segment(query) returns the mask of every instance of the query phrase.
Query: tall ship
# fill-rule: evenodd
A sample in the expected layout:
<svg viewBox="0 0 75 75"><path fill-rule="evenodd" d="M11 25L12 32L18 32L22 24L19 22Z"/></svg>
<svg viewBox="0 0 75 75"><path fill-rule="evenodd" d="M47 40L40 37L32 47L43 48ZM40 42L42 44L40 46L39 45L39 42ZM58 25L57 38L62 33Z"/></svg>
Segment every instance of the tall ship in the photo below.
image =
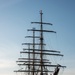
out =
<svg viewBox="0 0 75 75"><path fill-rule="evenodd" d="M22 54L22 57L18 58L17 62L16 60L18 67L19 65L20 69L13 71L16 72L19 74L19 73L23 75L58 75L60 71L61 68L65 68L67 66L62 66L60 63L54 64L50 59L51 56L55 57L59 57L57 56L61 57L64 55L60 53L60 51L50 49L46 49L46 45L48 45L43 41L47 39L44 38L44 33L56 33L56 31L48 30L47 30L43 28L45 24L46 25L51 25L51 26L54 24L50 23L43 22L42 18L43 14L41 9L40 14L40 21L36 22L31 22L31 24L38 24L39 26L39 28L38 29L34 28L29 29L26 31L30 31L32 35L28 35L24 38L28 38L28 40L33 40L26 43L23 43L21 44L27 46L24 48L23 49L20 53ZM49 40L48 38L47 40Z"/></svg>

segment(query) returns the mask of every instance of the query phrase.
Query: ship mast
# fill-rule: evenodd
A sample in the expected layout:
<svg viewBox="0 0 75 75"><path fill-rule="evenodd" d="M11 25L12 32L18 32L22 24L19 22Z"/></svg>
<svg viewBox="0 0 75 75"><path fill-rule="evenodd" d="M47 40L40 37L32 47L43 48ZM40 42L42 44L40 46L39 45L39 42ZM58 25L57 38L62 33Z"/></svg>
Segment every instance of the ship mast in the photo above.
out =
<svg viewBox="0 0 75 75"><path fill-rule="evenodd" d="M43 14L41 9L40 14L40 22L32 22L30 23L34 23L42 25L40 26L40 30L37 31L40 31L40 47L41 47L40 51L41 51L40 55L41 61L40 60L41 68L41 75L43 75L43 74L42 71L43 73L43 68L42 63L44 66L43 60L43 56L42 52L43 48L43 39L44 41L43 34L43 24L44 24L52 25L51 23L44 23L46 22L43 23L42 18L42 16ZM51 31L55 33L57 32L53 31ZM46 32L47 32L47 31L46 30Z"/></svg>
<svg viewBox="0 0 75 75"><path fill-rule="evenodd" d="M43 34L42 29L43 31L42 19L42 13L43 15L42 10L40 14L41 18L41 30L40 28L41 35L40 39L41 47L41 55L40 53L41 61L41 75L44 73L42 73L43 69L43 65L42 67L43 61L42 62L43 57L42 53L43 47Z"/></svg>

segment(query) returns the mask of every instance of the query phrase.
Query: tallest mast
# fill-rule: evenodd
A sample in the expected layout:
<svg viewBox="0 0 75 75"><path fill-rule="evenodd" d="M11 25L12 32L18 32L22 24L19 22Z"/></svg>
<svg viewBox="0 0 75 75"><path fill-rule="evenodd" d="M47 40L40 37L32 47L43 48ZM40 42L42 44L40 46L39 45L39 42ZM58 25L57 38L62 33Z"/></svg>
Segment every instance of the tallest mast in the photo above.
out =
<svg viewBox="0 0 75 75"><path fill-rule="evenodd" d="M41 23L40 33L41 31L40 38L41 50L40 59L41 57L41 64L40 62L41 66L41 75L42 75L43 68L42 64L44 63L42 63L43 57L42 53L43 47L43 34L42 29L43 31L42 19L42 14L43 16L42 9L40 13L41 20L40 24Z"/></svg>
<svg viewBox="0 0 75 75"><path fill-rule="evenodd" d="M46 23L42 21L42 16L43 14L41 9L40 13L40 17L41 21L39 22L33 22L31 23L36 23L41 25L40 28L40 30L34 30L36 31L40 31L40 69L41 67L40 75L44 75L44 72L43 74L45 67L45 65L43 61L43 49L44 51L43 44L44 46L43 40L44 40L43 36L43 32L46 32L57 33L54 31L49 30L51 31L48 30L43 30L43 24L48 25L53 25L50 23ZM62 65L57 65L55 71L53 75L58 75L59 70L59 66L60 66ZM61 66L64 67L66 66ZM59 56L61 56L60 54ZM46 74L48 74L47 72ZM52 55L53 55L53 54L52 53ZM33 66L34 66L34 65L33 64Z"/></svg>
<svg viewBox="0 0 75 75"><path fill-rule="evenodd" d="M41 9L40 14L40 22L30 22L33 23L40 24L40 30L36 30L34 31L39 31L40 33L40 63L41 67L40 65L41 73L41 75L43 75L43 68L46 67L42 65L44 65L43 60L43 43L44 45L43 40L44 40L43 36L43 32L50 32L57 33L55 31L51 31L43 30L43 24L52 25L51 23L46 23L42 21L42 16L43 14Z"/></svg>

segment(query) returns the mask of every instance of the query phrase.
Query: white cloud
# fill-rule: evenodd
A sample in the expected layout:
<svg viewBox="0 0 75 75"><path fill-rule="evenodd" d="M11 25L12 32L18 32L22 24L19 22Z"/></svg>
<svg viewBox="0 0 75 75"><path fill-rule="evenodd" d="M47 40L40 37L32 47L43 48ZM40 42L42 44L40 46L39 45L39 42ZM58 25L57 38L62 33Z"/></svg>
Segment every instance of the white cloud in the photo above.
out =
<svg viewBox="0 0 75 75"><path fill-rule="evenodd" d="M14 61L6 60L2 59L4 60L0 60L0 74L3 75L14 75L14 72L13 72L16 68L16 63Z"/></svg>
<svg viewBox="0 0 75 75"><path fill-rule="evenodd" d="M6 60L1 60L0 63L0 69L5 68L13 68L15 65L14 61ZM14 65L14 66L13 67L13 65Z"/></svg>

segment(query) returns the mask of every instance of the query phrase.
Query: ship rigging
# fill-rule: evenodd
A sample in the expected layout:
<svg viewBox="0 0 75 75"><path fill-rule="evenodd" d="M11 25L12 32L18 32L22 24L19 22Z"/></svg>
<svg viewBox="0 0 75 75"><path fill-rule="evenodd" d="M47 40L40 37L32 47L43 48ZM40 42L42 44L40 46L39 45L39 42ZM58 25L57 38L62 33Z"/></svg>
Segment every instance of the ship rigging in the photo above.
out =
<svg viewBox="0 0 75 75"><path fill-rule="evenodd" d="M50 74L54 75L58 75L59 72L61 67L64 68L67 66L63 66L59 64L53 64L51 63L53 62L48 59L44 57L46 56L50 57L51 56L64 56L59 52L61 51L54 50L50 50L52 49L48 50L43 48L47 45L44 43L44 35L43 37L44 33L56 33L56 31L48 30L44 30L43 27L45 25L52 25L50 26L54 25L51 23L47 23L42 21L42 16L43 14L41 10L40 15L40 22L31 22L31 24L36 24L40 25L40 28L39 29L31 28L33 29L28 29L28 31L33 32L31 33L34 35L30 36L29 35L25 37L28 38L32 38L33 41L30 43L31 42L27 43L22 43L22 45L27 45L27 48L23 48L23 49L24 50L19 53L27 55L27 57L25 57L18 58L17 62L16 60L17 64L17 65L21 66L21 69L20 70L16 70L13 72L19 72L24 73L28 75L50 75ZM49 67L51 68L52 67L55 69L49 70L48 66ZM39 43L36 42L36 39L39 39ZM37 31L40 35L38 36L36 35ZM38 49L37 47L38 45Z"/></svg>

